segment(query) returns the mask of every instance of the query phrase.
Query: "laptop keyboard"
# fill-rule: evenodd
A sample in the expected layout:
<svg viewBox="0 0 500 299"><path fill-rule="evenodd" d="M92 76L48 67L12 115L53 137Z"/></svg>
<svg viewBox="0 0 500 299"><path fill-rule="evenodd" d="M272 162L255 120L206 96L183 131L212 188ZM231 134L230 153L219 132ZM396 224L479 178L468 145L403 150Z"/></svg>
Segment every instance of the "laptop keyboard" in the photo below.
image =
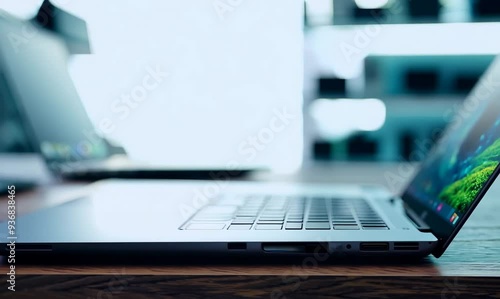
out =
<svg viewBox="0 0 500 299"><path fill-rule="evenodd" d="M381 217L370 206L363 198L300 197L272 196L248 196L246 197L228 197L206 206L201 209L186 223L179 229L188 230L388 230L388 227Z"/></svg>

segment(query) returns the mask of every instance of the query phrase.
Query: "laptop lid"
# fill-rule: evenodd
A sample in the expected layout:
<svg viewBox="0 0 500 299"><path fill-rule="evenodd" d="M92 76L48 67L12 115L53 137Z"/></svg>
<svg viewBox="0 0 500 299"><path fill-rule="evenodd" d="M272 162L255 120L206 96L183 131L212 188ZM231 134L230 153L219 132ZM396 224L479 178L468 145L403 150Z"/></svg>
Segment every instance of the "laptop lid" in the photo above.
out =
<svg viewBox="0 0 500 299"><path fill-rule="evenodd" d="M56 170L67 167L73 163L86 160L101 159L108 157L108 150L107 145L102 138L95 134L94 128L80 100L77 92L67 70L68 51L63 41L33 24L28 22L23 22L10 17L3 12L0 16L0 40L7 41L0 43L0 83L17 105L30 138L35 148L39 150L48 163L51 170Z"/></svg>
<svg viewBox="0 0 500 299"><path fill-rule="evenodd" d="M408 207L423 221L430 227L433 233L441 242L433 254L437 257L442 255L499 174L500 152L500 79L500 55L491 65L465 101L462 108L455 113L455 117L446 130L443 136L422 164L421 168L406 188L402 197Z"/></svg>

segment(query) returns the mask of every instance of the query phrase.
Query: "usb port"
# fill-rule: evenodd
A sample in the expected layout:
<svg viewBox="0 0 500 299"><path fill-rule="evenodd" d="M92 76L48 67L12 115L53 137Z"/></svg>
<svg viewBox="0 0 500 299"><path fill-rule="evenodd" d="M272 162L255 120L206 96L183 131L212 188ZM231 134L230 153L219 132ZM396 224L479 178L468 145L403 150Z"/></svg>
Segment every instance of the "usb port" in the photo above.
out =
<svg viewBox="0 0 500 299"><path fill-rule="evenodd" d="M361 243L360 246L360 250L363 251L388 251L389 249L389 243L383 242L368 242L366 243Z"/></svg>

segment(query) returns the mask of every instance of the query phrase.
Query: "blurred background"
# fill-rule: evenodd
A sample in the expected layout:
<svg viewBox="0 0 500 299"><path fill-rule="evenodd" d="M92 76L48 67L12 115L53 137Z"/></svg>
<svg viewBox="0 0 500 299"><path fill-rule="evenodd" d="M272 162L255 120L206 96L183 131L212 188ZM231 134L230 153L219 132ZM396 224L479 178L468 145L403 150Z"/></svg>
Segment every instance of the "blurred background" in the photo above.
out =
<svg viewBox="0 0 500 299"><path fill-rule="evenodd" d="M418 1L402 0L307 0L306 5L306 46L308 55L305 61L309 84L307 98L310 115L315 125L315 136L312 140L312 157L316 160L348 160L389 161L416 160L422 155L411 155L416 152L423 154L439 136L446 124L495 56L500 52L500 43L493 37L500 28L500 2L492 0L422 0ZM357 111L358 118L351 117L347 111Z"/></svg>
<svg viewBox="0 0 500 299"><path fill-rule="evenodd" d="M500 1L492 0L293 0L301 3L301 11L286 8L287 1L272 0L253 5L244 1L204 0L182 5L180 1L83 1L0 0L0 8L20 18L35 20L42 4L47 9L61 9L83 21L87 27L88 41L64 26L64 18L46 28L67 38L72 53L68 67L90 118L96 124L109 113L110 105L137 85L149 67L164 66L169 76L167 87L154 92L149 100L114 132L105 137L125 147L132 157L173 166L221 165L234 156L241 141L265 128L277 109L284 107L297 114L294 123L254 160L245 159L244 164L291 173L304 165L332 161L398 161L419 159L411 153L427 151L493 59L500 51ZM27 139L14 104L0 97L0 152L29 153L35 150ZM236 13L244 8L253 13L249 19L229 18L230 26L212 10L220 4ZM225 65L230 73L241 72L239 77L213 76L230 54L240 54ZM180 53L188 51L189 70L170 67ZM264 83L268 89L286 82L296 82L270 95L260 92ZM210 8L210 17L197 7L202 2ZM169 98L159 105L155 98ZM242 8L232 7L237 1Z"/></svg>

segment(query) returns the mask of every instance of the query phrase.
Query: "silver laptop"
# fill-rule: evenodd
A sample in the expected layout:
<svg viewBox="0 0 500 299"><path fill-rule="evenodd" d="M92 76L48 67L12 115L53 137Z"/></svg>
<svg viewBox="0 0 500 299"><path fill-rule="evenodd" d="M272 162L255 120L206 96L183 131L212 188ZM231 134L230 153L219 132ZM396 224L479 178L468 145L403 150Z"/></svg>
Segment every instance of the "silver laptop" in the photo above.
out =
<svg viewBox="0 0 500 299"><path fill-rule="evenodd" d="M432 254L437 257L441 256L478 204L498 175L500 156L500 93L498 82L500 75L500 59L496 59L466 101L463 110L451 124L443 138L424 161L421 168L400 196L394 196L383 187L365 187L356 185L279 183L236 182L229 179L221 181L184 181L112 180L98 182L88 187L88 195L54 207L16 218L14 223L0 223L1 243L16 242L17 254L73 254L130 253L170 255L241 255L245 256L314 255L321 251L336 256L404 256L420 257ZM388 176L389 182L398 182L401 178L395 173ZM228 179L232 172L227 169Z"/></svg>
<svg viewBox="0 0 500 299"><path fill-rule="evenodd" d="M65 254L120 253L135 252L166 255L171 254L203 254L271 256L276 255L309 255L324 251L334 255L409 256L442 255L499 173L500 149L500 101L496 100L500 95L497 81L500 75L500 59L496 59L466 101L463 110L452 123L442 139L423 163L421 168L400 197L393 197L385 188L327 184L322 185L218 181L101 181L90 186L88 196L16 219L17 252ZM7 223L1 223L2 241L8 243ZM398 180L396 172L389 179Z"/></svg>

